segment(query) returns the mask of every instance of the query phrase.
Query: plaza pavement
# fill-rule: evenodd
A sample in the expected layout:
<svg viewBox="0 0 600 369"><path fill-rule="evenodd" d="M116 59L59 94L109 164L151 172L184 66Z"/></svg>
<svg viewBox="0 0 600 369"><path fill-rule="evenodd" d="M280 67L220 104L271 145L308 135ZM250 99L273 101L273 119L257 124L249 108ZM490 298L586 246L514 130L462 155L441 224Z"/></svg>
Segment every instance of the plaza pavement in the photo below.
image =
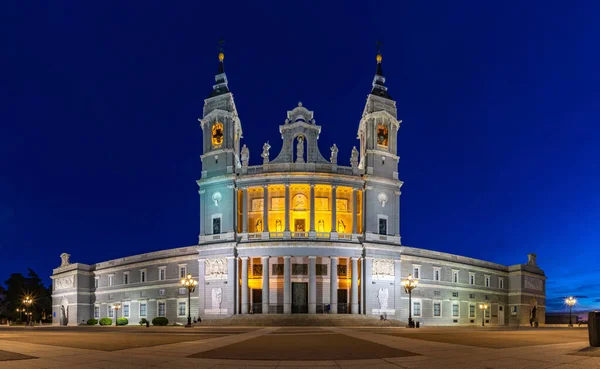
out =
<svg viewBox="0 0 600 369"><path fill-rule="evenodd" d="M49 327L39 328L13 327L0 329L0 368L67 368L71 369L118 368L295 368L351 368L362 369L395 368L494 368L571 369L600 368L600 349L588 347L587 328L554 328L520 329L433 327L415 329L379 327L196 327L189 329L178 327Z"/></svg>

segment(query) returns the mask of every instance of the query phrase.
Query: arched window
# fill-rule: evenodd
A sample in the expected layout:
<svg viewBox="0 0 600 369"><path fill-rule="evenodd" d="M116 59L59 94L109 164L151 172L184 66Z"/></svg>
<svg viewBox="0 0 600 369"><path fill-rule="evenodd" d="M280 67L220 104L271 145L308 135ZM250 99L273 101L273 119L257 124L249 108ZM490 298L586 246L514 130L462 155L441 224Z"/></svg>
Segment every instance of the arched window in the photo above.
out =
<svg viewBox="0 0 600 369"><path fill-rule="evenodd" d="M385 125L381 124L379 124L377 128L377 144L380 146L387 147L388 145L388 129Z"/></svg>
<svg viewBox="0 0 600 369"><path fill-rule="evenodd" d="M218 122L212 126L212 144L213 148L217 148L221 146L224 140L223 125L222 123Z"/></svg>

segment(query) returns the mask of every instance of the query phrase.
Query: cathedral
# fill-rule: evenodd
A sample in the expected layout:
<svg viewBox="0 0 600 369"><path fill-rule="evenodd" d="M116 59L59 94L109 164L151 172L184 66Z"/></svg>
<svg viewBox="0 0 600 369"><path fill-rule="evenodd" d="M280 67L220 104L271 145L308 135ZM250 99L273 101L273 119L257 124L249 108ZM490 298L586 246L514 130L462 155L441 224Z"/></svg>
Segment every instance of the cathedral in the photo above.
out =
<svg viewBox="0 0 600 369"><path fill-rule="evenodd" d="M529 254L526 263L507 266L463 256L410 247L402 244L400 230L400 203L402 182L399 178L397 134L401 123L383 73L381 53L376 56L376 73L361 116L357 118L358 145L350 153L350 166L338 165L338 149L334 143L325 155L319 150L318 140L321 128L315 121L313 112L299 102L279 127L282 139L282 150L273 154L267 141L260 149L260 162L250 162L250 149L242 141L242 123L225 73L224 53L220 51L214 87L205 100L200 124L203 132L202 172L199 181L199 237L196 245L125 257L93 264L72 263L68 253L61 254L61 265L53 271L53 322L57 325L76 325L91 319L126 317L132 325L144 318L167 317L170 323L186 323L188 315L202 319L215 319L240 314L360 314L409 322L409 318L426 325L516 325L545 324L545 274L537 265L535 254ZM198 283L188 300L188 291L180 282L189 275ZM412 292L404 287L409 277L418 284Z"/></svg>

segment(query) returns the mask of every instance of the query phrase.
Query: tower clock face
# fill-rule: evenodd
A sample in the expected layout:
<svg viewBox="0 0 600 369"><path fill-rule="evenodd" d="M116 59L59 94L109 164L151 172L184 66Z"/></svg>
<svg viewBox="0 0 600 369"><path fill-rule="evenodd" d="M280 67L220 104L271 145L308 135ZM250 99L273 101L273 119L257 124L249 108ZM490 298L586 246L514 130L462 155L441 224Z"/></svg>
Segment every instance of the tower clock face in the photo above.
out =
<svg viewBox="0 0 600 369"><path fill-rule="evenodd" d="M217 148L221 146L223 143L224 138L223 129L223 124L219 122L218 122L213 125L212 130L212 144L213 148Z"/></svg>

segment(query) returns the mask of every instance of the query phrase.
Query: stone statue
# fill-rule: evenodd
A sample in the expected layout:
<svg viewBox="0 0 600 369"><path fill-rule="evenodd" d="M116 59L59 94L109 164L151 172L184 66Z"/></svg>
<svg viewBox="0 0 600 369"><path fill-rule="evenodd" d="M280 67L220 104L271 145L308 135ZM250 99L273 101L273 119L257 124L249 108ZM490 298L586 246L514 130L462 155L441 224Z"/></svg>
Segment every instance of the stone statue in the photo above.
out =
<svg viewBox="0 0 600 369"><path fill-rule="evenodd" d="M221 308L222 298L222 288L212 288L212 308L215 309L219 309Z"/></svg>
<svg viewBox="0 0 600 369"><path fill-rule="evenodd" d="M297 154L296 163L304 163L304 136L300 135L297 139L298 140L296 148Z"/></svg>
<svg viewBox="0 0 600 369"><path fill-rule="evenodd" d="M241 163L242 167L246 168L248 167L249 157L249 150L245 144L244 144L241 150Z"/></svg>
<svg viewBox="0 0 600 369"><path fill-rule="evenodd" d="M318 231L320 232L324 232L324 220L322 219L321 218L318 222Z"/></svg>
<svg viewBox="0 0 600 369"><path fill-rule="evenodd" d="M61 260L61 264L60 267L62 267L66 266L70 264L70 254L64 253L63 252L60 256Z"/></svg>
<svg viewBox="0 0 600 369"><path fill-rule="evenodd" d="M388 293L389 293L387 288L380 288L378 291L378 300L380 305L380 309L383 311L387 310L388 302Z"/></svg>
<svg viewBox="0 0 600 369"><path fill-rule="evenodd" d="M258 219L256 222L256 232L262 232L263 230L263 226L262 219Z"/></svg>
<svg viewBox="0 0 600 369"><path fill-rule="evenodd" d="M341 220L338 220L338 233L344 233L345 229L345 225L343 221L343 220L339 219Z"/></svg>
<svg viewBox="0 0 600 369"><path fill-rule="evenodd" d="M331 152L330 162L335 165L337 162L338 149L335 143L334 143L332 147L330 148Z"/></svg>
<svg viewBox="0 0 600 369"><path fill-rule="evenodd" d="M269 151L271 147L269 144L268 140L263 146L263 151L261 155L263 159L263 164L265 164L269 163Z"/></svg>
<svg viewBox="0 0 600 369"><path fill-rule="evenodd" d="M358 165L358 161L359 155L358 151L354 145L353 147L350 160L352 169L353 168L356 168Z"/></svg>
<svg viewBox="0 0 600 369"><path fill-rule="evenodd" d="M282 230L282 226L281 221L280 219L276 219L275 226L276 226L276 230L277 232L281 232Z"/></svg>

